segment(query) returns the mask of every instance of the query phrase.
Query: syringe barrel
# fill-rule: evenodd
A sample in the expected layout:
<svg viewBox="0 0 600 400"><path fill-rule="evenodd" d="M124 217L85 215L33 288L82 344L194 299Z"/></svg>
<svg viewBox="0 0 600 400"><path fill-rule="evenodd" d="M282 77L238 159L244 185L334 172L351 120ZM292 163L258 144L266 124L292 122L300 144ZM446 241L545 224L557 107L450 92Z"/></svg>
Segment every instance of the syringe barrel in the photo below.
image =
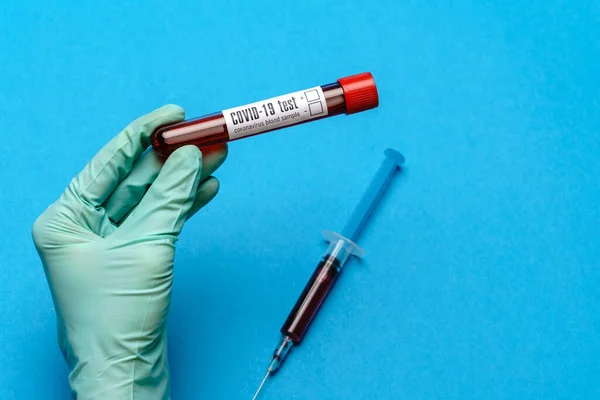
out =
<svg viewBox="0 0 600 400"><path fill-rule="evenodd" d="M332 255L326 255L318 265L285 322L280 330L283 335L291 338L295 344L300 343L317 313L326 297L336 281L341 269L340 261Z"/></svg>
<svg viewBox="0 0 600 400"><path fill-rule="evenodd" d="M197 118L159 127L151 136L151 142L154 149L159 155L166 157L178 148L187 145L195 145L201 148L225 143L243 138L342 114L351 114L375 108L379 103L377 89L372 75L367 72L338 79L335 83L314 87L277 97L217 112Z"/></svg>
<svg viewBox="0 0 600 400"><path fill-rule="evenodd" d="M296 344L301 341L334 284L343 266L351 255L359 257L363 256L363 250L353 242L342 236L334 232L328 231L324 231L323 236L330 244L324 256L316 268L285 322L280 330L283 335L290 338Z"/></svg>

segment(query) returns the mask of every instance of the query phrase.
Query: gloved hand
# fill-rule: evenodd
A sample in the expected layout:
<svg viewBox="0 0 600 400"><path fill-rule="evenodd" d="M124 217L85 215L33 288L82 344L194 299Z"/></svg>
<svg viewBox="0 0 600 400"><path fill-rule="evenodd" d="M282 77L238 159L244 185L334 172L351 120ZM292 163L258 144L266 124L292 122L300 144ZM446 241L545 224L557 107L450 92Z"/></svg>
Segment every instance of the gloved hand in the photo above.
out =
<svg viewBox="0 0 600 400"><path fill-rule="evenodd" d="M134 121L99 152L68 186L60 198L37 219L33 226L33 239L42 261L56 309L59 345L70 369L69 382L74 396L81 399L170 399L166 322L170 304L175 244L186 220L214 197L218 190L218 181L210 176L226 159L226 146L204 155L196 146L181 147L164 162L152 151L142 154L150 143L150 134L160 125L182 120L185 114L179 106L168 105Z"/></svg>

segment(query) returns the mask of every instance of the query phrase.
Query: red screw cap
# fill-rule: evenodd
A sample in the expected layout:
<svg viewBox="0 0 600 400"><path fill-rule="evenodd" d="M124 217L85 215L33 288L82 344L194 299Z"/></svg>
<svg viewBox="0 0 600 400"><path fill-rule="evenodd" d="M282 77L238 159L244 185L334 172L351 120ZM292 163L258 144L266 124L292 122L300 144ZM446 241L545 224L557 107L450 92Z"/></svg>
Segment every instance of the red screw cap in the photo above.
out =
<svg viewBox="0 0 600 400"><path fill-rule="evenodd" d="M367 72L338 79L338 81L342 87L344 93L346 105L346 114L351 114L364 111L378 107L379 103L377 88L371 73Z"/></svg>

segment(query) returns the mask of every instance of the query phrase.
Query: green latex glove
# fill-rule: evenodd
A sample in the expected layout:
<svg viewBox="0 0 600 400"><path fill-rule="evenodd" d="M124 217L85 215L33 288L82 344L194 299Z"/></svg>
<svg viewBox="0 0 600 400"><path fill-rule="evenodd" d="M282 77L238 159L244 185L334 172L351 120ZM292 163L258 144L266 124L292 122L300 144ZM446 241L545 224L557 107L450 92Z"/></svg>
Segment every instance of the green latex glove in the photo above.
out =
<svg viewBox="0 0 600 400"><path fill-rule="evenodd" d="M196 146L181 147L164 162L151 150L142 155L150 143L150 134L160 125L182 120L185 114L179 106L168 105L136 120L107 144L73 180L59 199L42 214L33 225L33 239L42 261L56 309L59 345L70 369L69 381L74 397L82 399L170 399L166 325L170 302L176 241L186 220L214 197L219 189L217 180L210 176L226 159L226 146L204 155Z"/></svg>

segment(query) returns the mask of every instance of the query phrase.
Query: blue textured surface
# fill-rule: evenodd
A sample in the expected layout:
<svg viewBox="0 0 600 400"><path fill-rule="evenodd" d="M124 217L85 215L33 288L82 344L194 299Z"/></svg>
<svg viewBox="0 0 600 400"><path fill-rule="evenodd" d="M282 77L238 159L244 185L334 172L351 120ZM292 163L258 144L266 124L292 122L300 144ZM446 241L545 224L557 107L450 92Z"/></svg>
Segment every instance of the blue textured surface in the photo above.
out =
<svg viewBox="0 0 600 400"><path fill-rule="evenodd" d="M319 230L341 228L380 163L386 146L400 149L407 158L407 170L394 183L360 241L368 253L363 263L350 262L301 347L294 349L280 373L266 385L263 399L587 399L600 397L600 261L600 109L600 8L598 1L440 1L435 5L414 1L199 2L195 1L95 2L3 0L0 6L0 125L4 128L0 150L0 269L0 397L4 399L66 399L66 369L57 347L54 313L47 285L30 237L30 225L99 148L131 120L167 102L181 104L190 117L331 81L341 76L367 70L373 72L382 96L380 109L360 115L335 118L233 143L228 160L217 175L223 186L216 200L188 224L179 243L170 327L170 351L174 399L249 399L262 377L281 325L325 248Z"/></svg>

